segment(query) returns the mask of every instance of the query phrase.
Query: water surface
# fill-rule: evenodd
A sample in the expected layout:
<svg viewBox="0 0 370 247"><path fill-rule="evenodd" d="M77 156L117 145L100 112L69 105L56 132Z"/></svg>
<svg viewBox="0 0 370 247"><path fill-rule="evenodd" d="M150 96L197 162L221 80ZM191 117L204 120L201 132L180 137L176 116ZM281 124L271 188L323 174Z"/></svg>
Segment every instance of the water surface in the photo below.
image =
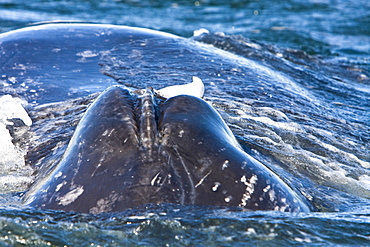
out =
<svg viewBox="0 0 370 247"><path fill-rule="evenodd" d="M1 94L21 95L22 103L33 120L35 136L28 136L24 126L17 129L22 138L17 142L24 148L22 141L28 140L55 148L50 160L60 157L79 119L90 102L107 86L118 83L139 89L150 84L155 87L184 83L194 75L201 77L206 85L205 99L217 109L249 154L266 164L313 204L319 212L304 214L286 214L278 212L245 212L230 209L147 205L142 208L114 214L91 215L24 209L17 204L18 196L33 180L33 170L18 160L19 152L16 160L1 160L2 172L1 176L0 243L5 246L24 245L53 246L120 246L124 245L215 246L239 245L264 246L282 245L359 246L368 244L370 233L369 201L370 197L370 158L369 154L370 132L370 90L369 73L370 33L370 1L329 1L323 0L295 1L160 1L11 1L1 0L0 5L0 32L26 27L29 23L59 20L69 20L144 27L166 32L199 41L186 51L188 57L193 56L199 48L216 55L181 62L164 57L154 62L150 56L133 56L130 66L135 67L135 74L129 75L122 68L123 56L130 51L125 45L115 47L108 55L92 57L85 53L86 59L96 59L100 63L93 75L99 78L83 85L63 84L67 97L47 88L48 83L43 84L21 81L13 83L14 78L5 76L9 72L1 70ZM248 73L251 64L250 60L267 67L272 79L279 75L279 84L272 80L259 80ZM151 47L133 43L130 47L157 58ZM209 30L201 35L193 36L193 32L202 28ZM208 65L213 58L214 64L205 71L201 63ZM172 49L170 55L179 56L178 51ZM167 68L167 74L163 77L163 67Z"/></svg>

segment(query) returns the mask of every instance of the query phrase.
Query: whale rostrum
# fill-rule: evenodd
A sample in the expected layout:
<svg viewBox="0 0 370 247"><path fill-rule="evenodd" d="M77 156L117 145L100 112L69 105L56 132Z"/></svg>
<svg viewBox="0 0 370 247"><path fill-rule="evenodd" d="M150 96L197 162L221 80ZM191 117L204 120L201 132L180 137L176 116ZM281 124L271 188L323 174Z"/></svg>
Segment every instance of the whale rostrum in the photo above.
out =
<svg viewBox="0 0 370 247"><path fill-rule="evenodd" d="M88 109L79 123L61 160L46 178L37 179L25 196L25 204L39 208L92 213L119 211L150 203L156 204L167 203L186 205L207 205L240 207L249 210L276 210L286 212L310 212L308 204L280 178L266 167L243 151L231 131L214 108L202 99L204 88L202 81L195 76L190 84L169 87L156 91L150 88L137 92L131 92L122 86L113 86L104 91Z"/></svg>

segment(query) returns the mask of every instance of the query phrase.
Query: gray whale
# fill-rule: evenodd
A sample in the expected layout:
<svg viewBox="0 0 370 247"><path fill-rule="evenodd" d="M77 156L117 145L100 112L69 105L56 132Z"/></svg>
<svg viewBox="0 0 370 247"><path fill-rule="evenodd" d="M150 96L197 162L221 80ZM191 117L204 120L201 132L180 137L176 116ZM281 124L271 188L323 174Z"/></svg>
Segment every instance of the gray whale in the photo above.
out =
<svg viewBox="0 0 370 247"><path fill-rule="evenodd" d="M120 211L149 203L159 204L164 203L171 203L183 205L200 205L235 206L250 210L277 210L285 212L310 212L309 206L288 186L276 175L262 164L244 152L230 130L217 112L206 102L199 98L187 95L181 95L170 98L165 101L158 98L150 87L139 94L133 93L120 86L113 86L104 91L88 109L78 126L62 159L48 176L35 182L25 196L25 203L36 208L93 213Z"/></svg>

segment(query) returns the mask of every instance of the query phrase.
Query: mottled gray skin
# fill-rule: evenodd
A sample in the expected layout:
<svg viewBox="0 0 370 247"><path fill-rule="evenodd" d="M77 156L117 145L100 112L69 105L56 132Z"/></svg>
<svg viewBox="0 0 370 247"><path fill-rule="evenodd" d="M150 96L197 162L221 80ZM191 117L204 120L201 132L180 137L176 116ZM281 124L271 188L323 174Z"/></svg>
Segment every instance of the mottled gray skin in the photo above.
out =
<svg viewBox="0 0 370 247"><path fill-rule="evenodd" d="M170 98L164 102L157 99L150 89L138 95L117 86L104 91L89 108L79 124L62 159L48 177L36 181L26 196L26 203L31 206L47 209L93 213L120 211L149 203L171 203L185 205L202 205L237 206L252 210L277 210L287 212L308 212L309 208L292 189L271 171L243 151L233 135L218 113L207 103L199 98L183 95Z"/></svg>

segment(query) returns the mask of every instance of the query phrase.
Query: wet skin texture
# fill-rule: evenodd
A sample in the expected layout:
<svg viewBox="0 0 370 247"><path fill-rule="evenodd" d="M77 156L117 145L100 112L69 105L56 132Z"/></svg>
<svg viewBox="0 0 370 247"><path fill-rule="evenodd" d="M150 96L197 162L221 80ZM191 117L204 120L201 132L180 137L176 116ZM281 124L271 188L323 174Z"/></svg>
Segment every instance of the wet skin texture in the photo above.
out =
<svg viewBox="0 0 370 247"><path fill-rule="evenodd" d="M149 203L170 203L188 205L236 206L252 210L278 210L288 212L308 212L309 208L296 193L271 171L243 151L230 130L217 112L206 102L199 98L185 95L176 96L164 101L157 99L150 88L139 94L131 93L122 87L116 86L105 90L89 108L80 122L62 159L47 177L36 181L27 194L25 200L28 205L40 208L93 213L120 211Z"/></svg>

